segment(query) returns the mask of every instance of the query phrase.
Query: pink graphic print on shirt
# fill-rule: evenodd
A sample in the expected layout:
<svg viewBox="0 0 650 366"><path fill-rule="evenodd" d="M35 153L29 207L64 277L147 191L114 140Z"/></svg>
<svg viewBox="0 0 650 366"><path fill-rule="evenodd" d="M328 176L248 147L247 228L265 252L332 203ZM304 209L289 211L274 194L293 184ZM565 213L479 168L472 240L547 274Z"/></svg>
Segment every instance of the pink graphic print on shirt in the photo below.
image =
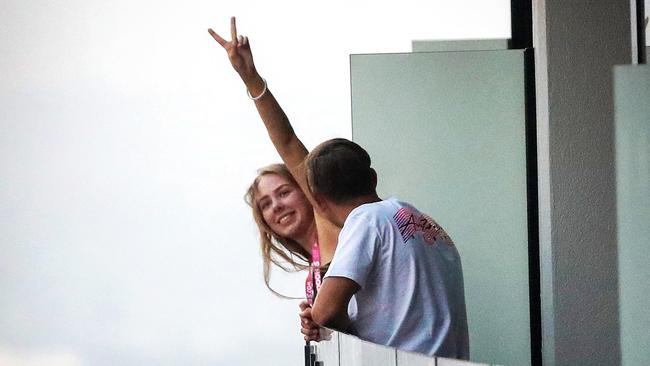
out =
<svg viewBox="0 0 650 366"><path fill-rule="evenodd" d="M432 245L436 243L437 241L442 240L451 246L454 243L444 230L429 216L407 208L401 208L395 214L393 218L399 229L404 242L407 242L419 232L421 233L425 242Z"/></svg>

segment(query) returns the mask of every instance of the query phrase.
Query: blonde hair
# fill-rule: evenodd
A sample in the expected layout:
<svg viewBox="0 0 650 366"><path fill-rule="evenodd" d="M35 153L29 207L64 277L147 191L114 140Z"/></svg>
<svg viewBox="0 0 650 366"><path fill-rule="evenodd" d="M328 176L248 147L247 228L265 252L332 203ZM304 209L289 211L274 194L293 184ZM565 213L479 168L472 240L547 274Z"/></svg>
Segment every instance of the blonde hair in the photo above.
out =
<svg viewBox="0 0 650 366"><path fill-rule="evenodd" d="M302 192L299 186L287 168L284 164L272 164L259 169L258 174L248 189L244 197L246 202L251 206L254 219L258 227L260 238L260 245L263 262L263 273L264 281L268 289L275 294L281 297L290 298L275 291L270 285L270 264L272 263L287 272L296 272L308 268L311 257L311 254L302 247L299 243L292 239L278 235L268 226L256 201L259 182L263 176L271 174L276 174L284 178L298 190Z"/></svg>

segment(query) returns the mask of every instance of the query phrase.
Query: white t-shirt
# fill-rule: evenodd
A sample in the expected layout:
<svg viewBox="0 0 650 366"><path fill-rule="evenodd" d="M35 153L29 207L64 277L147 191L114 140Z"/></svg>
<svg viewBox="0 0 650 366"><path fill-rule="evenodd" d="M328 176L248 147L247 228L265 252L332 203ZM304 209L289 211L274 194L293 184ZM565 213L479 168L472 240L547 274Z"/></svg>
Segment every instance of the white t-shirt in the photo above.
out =
<svg viewBox="0 0 650 366"><path fill-rule="evenodd" d="M365 340L404 350L450 358L469 359L469 346L463 280L460 257L452 240L435 221L408 204L391 198L383 201L361 205L353 210L345 221L334 257L325 277L344 277L354 281L361 287L351 300L348 310L351 322L350 332Z"/></svg>

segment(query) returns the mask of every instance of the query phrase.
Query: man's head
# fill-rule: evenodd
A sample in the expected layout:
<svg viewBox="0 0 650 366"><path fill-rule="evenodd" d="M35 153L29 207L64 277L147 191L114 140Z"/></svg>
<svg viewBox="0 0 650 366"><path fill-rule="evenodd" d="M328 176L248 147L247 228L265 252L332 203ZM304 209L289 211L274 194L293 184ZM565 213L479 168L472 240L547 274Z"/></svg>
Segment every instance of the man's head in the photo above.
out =
<svg viewBox="0 0 650 366"><path fill-rule="evenodd" d="M308 156L306 161L307 179L310 190L323 211L329 211L328 208L355 205L376 200L376 186L377 180L375 171L371 167L371 160L367 152L357 144L346 139L338 138L323 142L314 149ZM335 223L342 224L336 220L331 220ZM326 212L328 219L332 217Z"/></svg>

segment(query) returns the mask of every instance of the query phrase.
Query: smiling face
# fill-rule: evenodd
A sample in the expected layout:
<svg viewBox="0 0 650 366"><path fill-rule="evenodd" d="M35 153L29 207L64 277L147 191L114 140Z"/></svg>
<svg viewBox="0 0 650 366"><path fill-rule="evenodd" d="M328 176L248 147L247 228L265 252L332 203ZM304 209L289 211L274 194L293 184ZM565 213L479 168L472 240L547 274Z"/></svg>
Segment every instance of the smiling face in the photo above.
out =
<svg viewBox="0 0 650 366"><path fill-rule="evenodd" d="M301 242L309 239L314 223L313 208L301 190L285 178L277 174L266 174L260 177L257 185L256 204L259 209L266 224L276 233L281 236Z"/></svg>

